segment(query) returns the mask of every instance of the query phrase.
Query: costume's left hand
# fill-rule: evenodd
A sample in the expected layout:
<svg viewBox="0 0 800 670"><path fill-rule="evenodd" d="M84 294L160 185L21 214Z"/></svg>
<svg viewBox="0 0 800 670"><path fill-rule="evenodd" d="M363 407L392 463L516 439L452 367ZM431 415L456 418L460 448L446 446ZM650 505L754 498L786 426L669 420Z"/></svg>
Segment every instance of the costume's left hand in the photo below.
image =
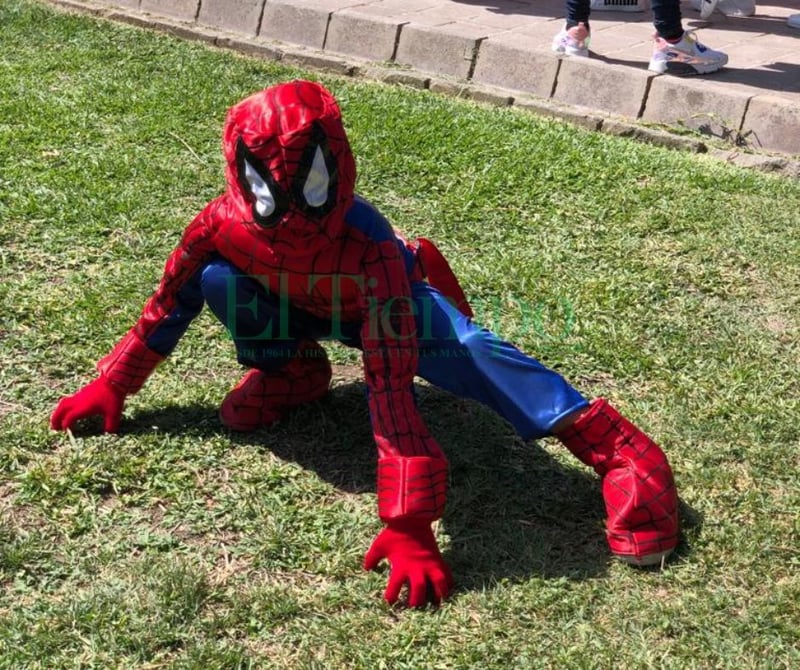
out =
<svg viewBox="0 0 800 670"><path fill-rule="evenodd" d="M442 557L432 531L429 521L416 519L403 519L389 522L373 542L364 559L364 568L369 571L375 569L382 559L387 559L391 567L390 577L384 595L385 600L391 604L397 602L402 586L408 582L408 606L413 607L423 607L429 600L429 588L432 602L437 603L447 597L453 585L452 573Z"/></svg>
<svg viewBox="0 0 800 670"><path fill-rule="evenodd" d="M72 395L61 399L51 416L50 425L53 430L72 430L78 422L89 417L98 416L102 417L104 432L116 433L119 429L126 394L101 373L96 379Z"/></svg>

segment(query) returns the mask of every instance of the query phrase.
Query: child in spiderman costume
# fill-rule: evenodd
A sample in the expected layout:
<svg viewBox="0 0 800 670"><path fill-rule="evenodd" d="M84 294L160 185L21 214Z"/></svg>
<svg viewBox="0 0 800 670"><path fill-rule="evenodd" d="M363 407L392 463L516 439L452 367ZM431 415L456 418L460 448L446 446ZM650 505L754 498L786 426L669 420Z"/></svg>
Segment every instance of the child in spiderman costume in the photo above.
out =
<svg viewBox="0 0 800 670"><path fill-rule="evenodd" d="M334 339L361 349L371 421L378 452L377 479L378 513L385 525L365 555L364 566L369 571L386 558L392 567L384 599L396 603L403 585L408 585L408 605L416 607L445 598L452 588L452 575L440 553L430 525L443 514L448 480L448 462L418 413L413 388L415 374L459 396L478 400L509 421L525 440L554 434L581 461L600 474L607 515L607 537L612 554L637 565L658 563L674 549L678 540L677 497L670 466L660 448L602 398L590 403L563 378L471 320L470 309L446 261L429 240L404 241L372 204L354 194L356 169L336 101L320 84L295 81L268 88L236 104L228 112L223 134L227 187L192 220L167 262L160 285L146 304L137 323L98 365L99 376L72 396L61 398L51 418L51 428L65 431L89 416L102 416L106 432L118 431L126 396L137 392L206 304L231 333L239 362L250 369L224 399L218 416L231 430L248 431L274 423L293 407L322 398L329 390L331 367L319 340Z"/></svg>

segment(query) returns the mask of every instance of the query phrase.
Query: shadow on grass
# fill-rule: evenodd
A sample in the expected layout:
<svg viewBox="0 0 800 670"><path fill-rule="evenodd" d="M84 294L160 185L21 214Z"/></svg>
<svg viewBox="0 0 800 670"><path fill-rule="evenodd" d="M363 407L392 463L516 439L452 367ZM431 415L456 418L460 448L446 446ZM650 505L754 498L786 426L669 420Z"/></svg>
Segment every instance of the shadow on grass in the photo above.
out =
<svg viewBox="0 0 800 670"><path fill-rule="evenodd" d="M481 589L503 580L524 580L530 577L584 579L604 574L611 560L603 532L604 508L599 478L588 468L566 456L566 465L540 444L523 442L508 424L484 407L426 385L418 386L419 408L432 433L439 441L451 464L447 510L441 523L451 541L443 553L456 574L459 590ZM376 453L362 383L346 383L335 386L326 400L296 409L278 425L249 434L229 433L232 443L268 450L282 460L294 462L341 490L351 493L375 492ZM214 407L195 405L140 412L124 423L123 430L126 434L149 433L156 425L160 431L202 436L223 432ZM685 536L673 560L682 560L692 551L688 538L696 538L703 523L699 515L684 502L680 503Z"/></svg>

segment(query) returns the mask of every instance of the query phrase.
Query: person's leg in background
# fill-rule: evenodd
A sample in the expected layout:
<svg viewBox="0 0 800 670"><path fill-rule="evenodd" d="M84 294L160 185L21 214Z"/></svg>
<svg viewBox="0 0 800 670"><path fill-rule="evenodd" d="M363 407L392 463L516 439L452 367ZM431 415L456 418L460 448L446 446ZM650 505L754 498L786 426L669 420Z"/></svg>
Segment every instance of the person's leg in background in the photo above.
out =
<svg viewBox="0 0 800 670"><path fill-rule="evenodd" d="M653 15L653 24L658 35L664 39L672 42L680 40L682 38L684 31L682 24L682 15L680 5L680 0L651 0L651 7Z"/></svg>
<svg viewBox="0 0 800 670"><path fill-rule="evenodd" d="M707 74L720 69L728 62L727 54L713 50L698 42L691 33L683 30L680 0L651 0L654 26L656 30L654 50L648 68L655 72L681 75L694 74ZM566 24L553 40L552 48L555 52L568 56L589 57L590 30L589 20L591 11L591 0L566 0Z"/></svg>
<svg viewBox="0 0 800 670"><path fill-rule="evenodd" d="M554 38L552 47L557 53L569 56L588 57L589 53L590 32L589 21L591 11L590 0L566 0L566 23L564 27Z"/></svg>
<svg viewBox="0 0 800 670"><path fill-rule="evenodd" d="M728 61L728 54L713 50L699 42L692 33L683 30L680 0L651 0L654 26L656 30L654 49L648 69L655 72L682 75L707 74L721 69Z"/></svg>

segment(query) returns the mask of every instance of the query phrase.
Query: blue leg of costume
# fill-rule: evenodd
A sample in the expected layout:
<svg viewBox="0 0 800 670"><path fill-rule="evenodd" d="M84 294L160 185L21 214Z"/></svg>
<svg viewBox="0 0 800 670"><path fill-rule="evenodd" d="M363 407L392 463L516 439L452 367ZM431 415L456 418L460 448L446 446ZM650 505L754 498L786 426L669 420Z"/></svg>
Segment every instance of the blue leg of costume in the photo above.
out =
<svg viewBox="0 0 800 670"><path fill-rule="evenodd" d="M563 417L575 410L589 406L587 400L561 376L466 317L448 302L441 293L425 282L413 282L411 288L415 303L419 349L418 375L439 387L462 397L476 400L487 406L509 421L524 439L534 439L550 434L552 427ZM331 323L290 307L277 296L268 294L262 285L224 260L218 259L209 263L201 273L202 292L211 310L228 329L236 347L239 363L268 372L280 370L297 353L299 341L330 338ZM342 332L351 338L343 343L358 347L358 324L342 324Z"/></svg>
<svg viewBox="0 0 800 670"><path fill-rule="evenodd" d="M414 282L411 288L416 307L417 333L420 348L418 374L431 383L462 397L476 400L489 407L510 422L523 439L534 439L550 434L553 426L562 418L577 409L588 407L588 401L560 375L525 354L490 331L477 325L451 305L440 292L424 282Z"/></svg>
<svg viewBox="0 0 800 670"><path fill-rule="evenodd" d="M420 344L419 376L458 395L480 401L508 420L523 438L530 439L548 435L559 420L574 410L588 408L571 426L558 434L558 438L580 461L593 467L603 479L602 489L607 511L606 525L608 543L613 553L628 562L639 565L656 565L673 551L679 540L678 499L671 469L664 453L656 443L620 414L605 400L596 400L591 405L559 375L523 353L491 332L476 325L448 302L437 290L422 282L411 284L416 307L418 339Z"/></svg>
<svg viewBox="0 0 800 670"><path fill-rule="evenodd" d="M210 309L229 331L237 351L237 359L242 365L268 372L279 370L293 357L297 355L299 345L302 341L324 339L331 331L330 323L290 306L286 300L268 292L257 280L243 273L224 259L217 259L210 262L201 272L200 283L203 295Z"/></svg>
<svg viewBox="0 0 800 670"><path fill-rule="evenodd" d="M232 334L240 362L254 368L226 398L219 412L224 424L235 430L252 430L279 417L286 408L321 397L327 390L331 374L323 350L313 343L309 351L322 358L302 358L309 340L331 339L331 323L290 307L277 296L269 295L260 284L220 258L207 265L181 298L181 304L168 328L180 332L201 306L200 294ZM411 284L416 315L419 356L418 374L424 379L459 396L481 402L511 423L524 440L550 435L557 421L576 410L590 407L586 399L562 377L486 329L479 327L450 304L442 294L424 281ZM558 437L573 454L604 477L608 539L612 551L628 562L645 565L659 562L674 549L678 540L677 497L669 464L660 448L605 401L595 401L584 415ZM342 325L345 345L358 346L359 323Z"/></svg>

